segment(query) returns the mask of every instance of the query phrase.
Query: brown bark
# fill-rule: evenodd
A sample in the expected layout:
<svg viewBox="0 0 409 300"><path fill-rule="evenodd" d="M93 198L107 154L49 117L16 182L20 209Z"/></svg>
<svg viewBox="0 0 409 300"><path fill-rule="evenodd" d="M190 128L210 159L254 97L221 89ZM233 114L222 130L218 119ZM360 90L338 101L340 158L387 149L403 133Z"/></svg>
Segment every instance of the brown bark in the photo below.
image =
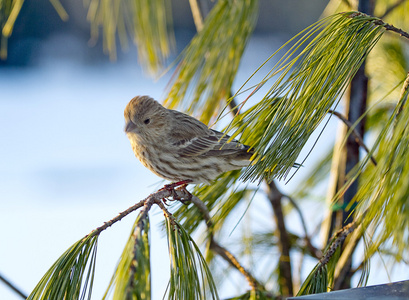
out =
<svg viewBox="0 0 409 300"><path fill-rule="evenodd" d="M281 276L279 276L279 283L282 295L293 295L292 272L291 267L290 252L291 246L287 230L286 229L283 211L282 208L282 203L281 201L283 196L276 186L273 180L268 185L269 189L268 194L268 198L273 208L275 223L276 221L277 230L276 230L279 242L278 245L280 251L279 266L279 271Z"/></svg>

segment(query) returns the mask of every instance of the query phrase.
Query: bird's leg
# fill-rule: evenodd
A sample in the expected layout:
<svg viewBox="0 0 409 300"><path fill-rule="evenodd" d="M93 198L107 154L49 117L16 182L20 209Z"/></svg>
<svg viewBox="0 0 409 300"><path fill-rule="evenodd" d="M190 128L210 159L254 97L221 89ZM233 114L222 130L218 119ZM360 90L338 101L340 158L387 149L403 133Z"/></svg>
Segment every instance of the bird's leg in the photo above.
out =
<svg viewBox="0 0 409 300"><path fill-rule="evenodd" d="M176 182L170 184L166 184L162 189L159 190L168 190L170 191L175 189L176 187L183 186L183 185L186 186L193 181L189 179L188 180L184 180Z"/></svg>

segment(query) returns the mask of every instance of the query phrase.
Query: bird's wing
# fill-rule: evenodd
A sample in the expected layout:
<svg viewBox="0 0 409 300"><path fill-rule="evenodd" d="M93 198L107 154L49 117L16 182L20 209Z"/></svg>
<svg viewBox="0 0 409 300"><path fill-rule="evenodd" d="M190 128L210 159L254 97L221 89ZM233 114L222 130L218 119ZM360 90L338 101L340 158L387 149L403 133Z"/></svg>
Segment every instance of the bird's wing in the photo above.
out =
<svg viewBox="0 0 409 300"><path fill-rule="evenodd" d="M179 147L178 153L183 155L190 156L214 156L212 155L224 156L247 153L249 147L242 144L235 140L230 141L232 142L227 143L229 136L225 136L221 133L213 130L209 130L209 134L201 136L197 136L191 139L182 139L175 144Z"/></svg>
<svg viewBox="0 0 409 300"><path fill-rule="evenodd" d="M236 140L233 140L227 143L229 136L215 130L208 129L206 125L194 118L185 114L176 111L172 111L175 122L170 131L170 138L172 145L176 147L179 154L187 156L204 156L221 155L219 156L238 155L243 154L245 158L251 156L248 151L250 147L242 144Z"/></svg>

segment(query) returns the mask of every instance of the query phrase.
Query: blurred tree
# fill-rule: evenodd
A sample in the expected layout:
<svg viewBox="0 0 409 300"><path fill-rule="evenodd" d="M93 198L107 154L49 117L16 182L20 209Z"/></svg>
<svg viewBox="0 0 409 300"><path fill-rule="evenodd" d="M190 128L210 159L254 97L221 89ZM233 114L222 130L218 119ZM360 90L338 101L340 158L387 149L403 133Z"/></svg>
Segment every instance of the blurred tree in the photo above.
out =
<svg viewBox="0 0 409 300"><path fill-rule="evenodd" d="M248 281L249 291L233 299L272 299L289 295L314 293L349 287L353 276L361 275L360 284L364 284L369 272L368 263L379 252L397 262L408 261L409 205L409 182L408 133L409 107L405 104L409 94L407 70L407 33L397 28L407 24L409 1L361 0L353 4L348 1L330 1L326 11L328 15L293 38L267 60L278 57L275 67L266 71L264 64L255 73L262 74L263 80L251 86L248 80L237 92L232 92L232 85L243 53L257 20L258 1L218 0L205 17L204 1L190 0L191 7L198 33L179 57L174 75L170 84L166 105L200 115L203 122L217 121L230 110L232 119L225 131L255 149L252 164L244 170L225 173L211 185L195 187L191 201L165 208L161 199L189 199L188 195L180 189L174 194L167 190L158 191L92 232L69 248L49 270L31 294L28 299L82 299L91 295L98 236L101 232L136 209L140 211L109 288L114 290L114 299L150 299L150 253L148 212L152 205L158 205L164 212L170 259L170 281L167 296L172 299L215 299L226 275L237 271ZM130 36L137 44L140 61L149 72L154 73L161 69L172 48L173 40L168 2L163 0L114 1L90 0L86 4L93 37L97 38L101 26L105 49L115 58L117 36L124 46ZM333 149L327 153L292 195L281 193L273 180L286 178L294 166L305 161L299 154L318 126L328 122L328 116L339 119L344 126ZM315 225L307 223L306 210L299 207L302 201L311 200L316 187L323 184L330 175L328 205L330 212L326 221L318 224L324 238L321 246L309 229ZM9 0L0 6L3 37L8 37L21 2ZM239 223L242 239L233 245L221 245L229 222ZM302 268L305 254L318 262L305 281L301 272L294 277L296 263ZM289 214L292 210L298 216L303 230L301 234L288 230ZM256 206L252 199L267 199L274 215L273 223L263 206ZM205 257L191 237L192 233L202 233L206 252ZM359 243L365 244L364 256L356 249ZM247 207L244 222L239 221L243 207ZM253 225L268 222L261 231ZM220 258L233 268L226 270L226 264L220 264ZM261 87L267 87L267 93L261 96ZM358 10L345 13L333 13L346 10ZM344 106L344 114L335 110ZM352 264L352 256L360 263Z"/></svg>

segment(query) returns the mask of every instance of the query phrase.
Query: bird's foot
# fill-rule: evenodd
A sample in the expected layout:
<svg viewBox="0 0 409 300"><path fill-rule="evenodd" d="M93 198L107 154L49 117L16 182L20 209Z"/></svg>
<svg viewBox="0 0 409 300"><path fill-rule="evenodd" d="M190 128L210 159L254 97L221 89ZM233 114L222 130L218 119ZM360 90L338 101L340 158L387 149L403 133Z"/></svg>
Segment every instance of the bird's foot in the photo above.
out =
<svg viewBox="0 0 409 300"><path fill-rule="evenodd" d="M167 184L161 189L159 190L167 190L171 192L173 200L177 200L186 205L191 200L192 196L192 195L186 188L188 184L192 182L192 180L182 180L184 181L180 181L169 184ZM177 195L176 190L182 191L186 193L187 194L187 198L181 198ZM165 200L164 202L166 204L167 204Z"/></svg>
<svg viewBox="0 0 409 300"><path fill-rule="evenodd" d="M190 202L193 196L186 188L188 184L184 184L180 186L175 190L179 190L185 192L187 196L187 198L182 199L178 199L182 204L187 205L188 205L188 202Z"/></svg>

